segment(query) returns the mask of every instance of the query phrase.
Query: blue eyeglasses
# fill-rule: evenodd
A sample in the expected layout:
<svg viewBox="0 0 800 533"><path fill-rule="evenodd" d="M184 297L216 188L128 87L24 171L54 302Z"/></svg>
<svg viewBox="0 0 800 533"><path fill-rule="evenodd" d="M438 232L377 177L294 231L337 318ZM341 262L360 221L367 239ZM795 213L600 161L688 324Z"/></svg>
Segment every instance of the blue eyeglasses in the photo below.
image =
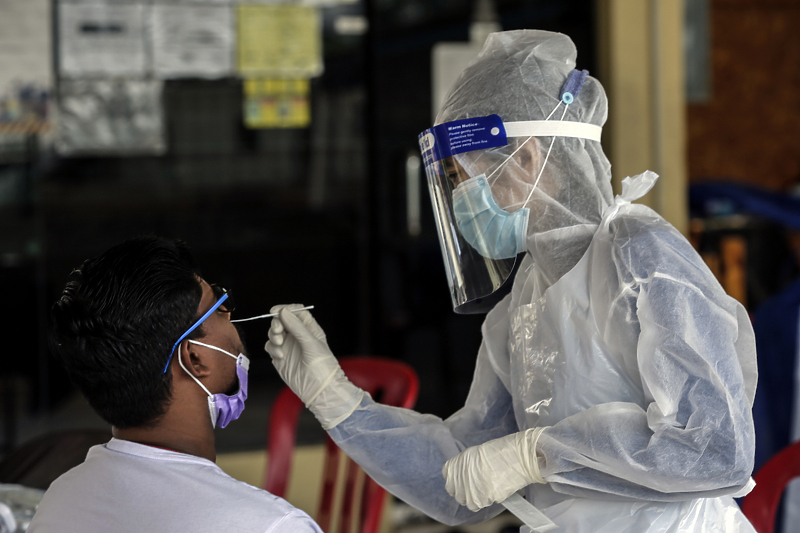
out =
<svg viewBox="0 0 800 533"><path fill-rule="evenodd" d="M180 337L174 345L168 359L162 374L166 373L174 353L180 342L199 326L215 311L222 306L221 312L232 313L235 309L234 304L229 292L224 288L218 285L211 285L212 290L217 299L208 311L202 316L184 333ZM229 302L223 306L223 302Z"/></svg>

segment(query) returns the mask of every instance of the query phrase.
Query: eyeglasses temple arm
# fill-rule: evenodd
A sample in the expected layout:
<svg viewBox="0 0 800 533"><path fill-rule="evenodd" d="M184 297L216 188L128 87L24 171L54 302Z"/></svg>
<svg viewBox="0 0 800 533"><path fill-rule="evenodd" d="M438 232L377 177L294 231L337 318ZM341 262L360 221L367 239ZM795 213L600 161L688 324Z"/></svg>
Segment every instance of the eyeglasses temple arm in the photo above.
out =
<svg viewBox="0 0 800 533"><path fill-rule="evenodd" d="M173 346L172 351L171 351L167 362L162 373L165 374L170 364L173 355L179 343L198 327L228 298L228 294L226 292L210 309L183 334Z"/></svg>

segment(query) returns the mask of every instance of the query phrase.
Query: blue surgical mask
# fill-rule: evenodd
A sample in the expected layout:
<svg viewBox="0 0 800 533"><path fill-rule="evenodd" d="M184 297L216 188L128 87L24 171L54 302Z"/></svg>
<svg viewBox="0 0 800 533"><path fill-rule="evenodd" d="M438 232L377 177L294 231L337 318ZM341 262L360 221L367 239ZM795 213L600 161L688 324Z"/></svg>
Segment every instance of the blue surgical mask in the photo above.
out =
<svg viewBox="0 0 800 533"><path fill-rule="evenodd" d="M512 213L507 212L499 207L493 197L486 176L481 174L458 185L453 192L453 211L458 229L466 241L482 256L493 259L510 259L525 250L525 244L529 214L529 209L524 207Z"/></svg>

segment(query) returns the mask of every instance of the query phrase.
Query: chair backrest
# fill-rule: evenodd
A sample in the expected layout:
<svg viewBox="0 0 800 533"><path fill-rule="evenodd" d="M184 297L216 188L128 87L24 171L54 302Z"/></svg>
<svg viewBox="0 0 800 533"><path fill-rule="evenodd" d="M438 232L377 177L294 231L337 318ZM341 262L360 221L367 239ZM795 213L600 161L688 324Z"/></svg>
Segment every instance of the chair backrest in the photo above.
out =
<svg viewBox="0 0 800 533"><path fill-rule="evenodd" d="M107 443L112 437L111 430L87 429L75 429L50 432L26 442L14 450L0 462L0 483L19 484L24 486L46 490L52 482L61 475L84 461L88 451L93 446Z"/></svg>
<svg viewBox="0 0 800 533"><path fill-rule="evenodd" d="M775 522L776 513L783 491L792 479L800 476L800 440L786 447L766 462L754 477L757 486L744 498L742 505L742 511L752 524L758 533L773 533Z"/></svg>
<svg viewBox="0 0 800 533"><path fill-rule="evenodd" d="M357 531L361 533L376 533L379 527L386 491L370 478L352 461L344 455L330 438L326 436L326 449L320 503L316 519L322 530L328 532L334 512L334 502L340 502L338 533L349 533L357 505L359 506ZM370 393L375 400L387 405L410 408L415 404L420 384L415 371L405 363L380 357L360 356L340 360L341 368L352 383ZM290 471L298 421L304 403L286 386L279 394L271 410L267 438L268 460L264 485L264 489L280 497L285 497ZM344 483L337 483L342 457L346 463L344 467L346 477ZM341 486L342 493L338 499L335 493L337 486ZM361 493L355 494L360 485Z"/></svg>

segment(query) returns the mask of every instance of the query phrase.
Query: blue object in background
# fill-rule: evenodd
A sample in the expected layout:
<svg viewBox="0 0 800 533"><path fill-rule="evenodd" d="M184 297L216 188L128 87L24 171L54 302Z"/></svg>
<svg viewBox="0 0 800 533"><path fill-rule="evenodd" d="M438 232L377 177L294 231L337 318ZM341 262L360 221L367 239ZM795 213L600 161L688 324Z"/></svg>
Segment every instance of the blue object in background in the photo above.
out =
<svg viewBox="0 0 800 533"><path fill-rule="evenodd" d="M793 410L795 403L795 370L798 351L798 320L800 316L800 278L759 305L752 316L757 345L759 380L753 413L757 440L755 466L756 471L771 457L792 441ZM692 185L689 192L691 210L694 215L703 217L726 216L737 214L756 215L792 230L800 230L800 198L751 186L722 182L709 182Z"/></svg>
<svg viewBox="0 0 800 533"><path fill-rule="evenodd" d="M794 441L793 428L798 391L796 378L799 350L798 335L800 328L800 277L759 305L752 315L757 348L757 360L759 376L753 411L756 439L754 473L758 471L770 458ZM690 207L693 215L706 218L721 217L739 214L755 215L793 231L800 231L800 199L791 195L739 184L715 182L690 186ZM797 498L791 495L788 501L783 503L777 514L775 531L786 531L783 523L792 523L797 515Z"/></svg>
<svg viewBox="0 0 800 533"><path fill-rule="evenodd" d="M702 217L722 216L738 213L744 213L758 215L796 230L800 230L800 198L783 193L775 192L756 187L729 183L709 182L692 185L689 191L690 207L692 212Z"/></svg>
<svg viewBox="0 0 800 533"><path fill-rule="evenodd" d="M793 410L795 402L795 381L798 338L798 319L800 315L800 278L785 290L762 304L753 316L753 325L756 338L759 379L753 412L756 434L756 452L755 467L756 471L770 458L790 443L793 419Z"/></svg>

